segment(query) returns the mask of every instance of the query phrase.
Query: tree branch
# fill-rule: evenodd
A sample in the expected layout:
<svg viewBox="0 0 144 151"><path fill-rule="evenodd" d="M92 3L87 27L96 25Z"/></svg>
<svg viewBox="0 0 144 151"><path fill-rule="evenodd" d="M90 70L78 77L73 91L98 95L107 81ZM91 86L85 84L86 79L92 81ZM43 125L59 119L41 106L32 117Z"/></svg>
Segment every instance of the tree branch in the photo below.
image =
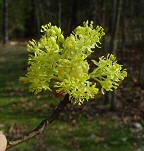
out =
<svg viewBox="0 0 144 151"><path fill-rule="evenodd" d="M43 120L36 128L25 135L15 140L9 141L7 147L7 149L12 148L12 147L28 140L42 133L45 127L51 123L58 118L61 112L62 110L63 112L64 107L70 102L69 97L69 96L70 95L66 94L65 98L61 101L55 110L51 115L51 116Z"/></svg>

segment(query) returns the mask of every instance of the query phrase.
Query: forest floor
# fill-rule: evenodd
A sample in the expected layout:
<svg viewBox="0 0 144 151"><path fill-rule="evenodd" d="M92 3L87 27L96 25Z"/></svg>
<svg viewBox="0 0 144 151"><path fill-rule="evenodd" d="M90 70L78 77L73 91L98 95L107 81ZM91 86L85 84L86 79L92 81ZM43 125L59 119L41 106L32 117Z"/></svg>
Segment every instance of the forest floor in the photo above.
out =
<svg viewBox="0 0 144 151"><path fill-rule="evenodd" d="M117 95L118 101L116 111L110 111L106 105L103 105L104 99L100 94L93 100L85 103L81 106L74 106L70 104L65 108L64 112L61 113L60 118L46 128L43 134L29 141L16 146L10 149L12 151L60 151L131 151L144 151L144 103L143 101L144 91L140 86L133 87L127 83L126 86L122 85L117 92L118 96ZM48 92L44 92L35 96L28 92L28 86L24 86L19 83L19 78L26 73L28 55L25 46L0 46L0 130L3 130L9 140L17 138L35 128L45 117L49 116L58 104L60 101Z"/></svg>

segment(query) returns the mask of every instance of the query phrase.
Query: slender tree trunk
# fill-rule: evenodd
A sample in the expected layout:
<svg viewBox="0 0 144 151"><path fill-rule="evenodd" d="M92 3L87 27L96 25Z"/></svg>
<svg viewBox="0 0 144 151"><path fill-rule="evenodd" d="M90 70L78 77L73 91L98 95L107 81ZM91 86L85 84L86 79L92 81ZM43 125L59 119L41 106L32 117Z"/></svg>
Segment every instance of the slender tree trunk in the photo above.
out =
<svg viewBox="0 0 144 151"><path fill-rule="evenodd" d="M8 0L3 0L3 44L7 44L9 41L8 27Z"/></svg>
<svg viewBox="0 0 144 151"><path fill-rule="evenodd" d="M71 19L71 30L70 28L71 32L77 25L77 0L73 0L72 5Z"/></svg>
<svg viewBox="0 0 144 151"><path fill-rule="evenodd" d="M141 29L142 38L142 42L144 42L144 31L143 33L144 26L144 22L142 22Z"/></svg>
<svg viewBox="0 0 144 151"><path fill-rule="evenodd" d="M96 4L96 0L92 0L90 1L89 14L89 21L95 21L96 23L96 8L97 10L96 6L97 8Z"/></svg>
<svg viewBox="0 0 144 151"><path fill-rule="evenodd" d="M134 28L135 30L135 24L134 26L135 19L134 21L133 16L135 16L134 9L134 2L131 2L129 8L130 6L130 27L129 27L132 32L130 32L130 37L131 35L130 39L132 39L130 41L132 42L131 45L135 44L135 36L134 38L135 33Z"/></svg>
<svg viewBox="0 0 144 151"><path fill-rule="evenodd" d="M141 60L139 67L139 77L140 85L144 90L144 78L143 80L144 74L144 57L142 57ZM142 56L144 56L144 50L142 53Z"/></svg>
<svg viewBox="0 0 144 151"><path fill-rule="evenodd" d="M126 6L126 0L123 0L122 5L122 44L121 48L122 46L121 53L121 59L123 62L124 58L125 54L124 56L125 50L125 20Z"/></svg>
<svg viewBox="0 0 144 151"><path fill-rule="evenodd" d="M120 14L121 10L122 0L113 0L113 8L112 19L111 34L110 48L111 54L112 52L115 56L116 55L117 43L117 37L119 26L120 18Z"/></svg>
<svg viewBox="0 0 144 151"><path fill-rule="evenodd" d="M36 0L29 0L28 3L29 6L30 4L31 8L29 12L29 14L25 21L25 29L26 29L25 33L25 37L30 37L37 36L39 32L39 29L38 29L40 25L37 23L38 17L37 19L36 12L36 5L35 7L36 3Z"/></svg>
<svg viewBox="0 0 144 151"><path fill-rule="evenodd" d="M117 38L119 26L120 19L120 15L122 3L122 0L113 0L113 8L112 21L111 34L110 49L111 53L113 53L116 57L117 42ZM111 110L115 110L116 104L116 90L112 91L114 92L110 92L111 94L111 101L110 108Z"/></svg>
<svg viewBox="0 0 144 151"><path fill-rule="evenodd" d="M105 16L106 18L105 10L106 12L105 4L105 0L103 0L102 3L102 27L105 28ZM105 55L106 53L106 46L105 35L103 38L103 51Z"/></svg>
<svg viewBox="0 0 144 151"><path fill-rule="evenodd" d="M39 6L38 8L39 5L38 0L34 0L34 7L36 19L37 27L37 31L38 35L40 35L40 31L39 33L40 29L40 17Z"/></svg>
<svg viewBox="0 0 144 151"><path fill-rule="evenodd" d="M43 3L39 0L38 0L37 5L40 6L36 9L39 9L40 14L41 18L42 24L46 24L46 19L45 12L43 11L45 11L43 7L45 5L44 1ZM48 11L48 10L47 9L47 11Z"/></svg>
<svg viewBox="0 0 144 151"><path fill-rule="evenodd" d="M58 16L58 24L60 28L61 26L61 17L62 9L61 4L61 0L59 0L58 7L59 7Z"/></svg>
<svg viewBox="0 0 144 151"><path fill-rule="evenodd" d="M102 23L101 23L103 28L105 29L105 21L106 13L105 15L106 11L105 0L103 0L101 5L102 9ZM104 105L108 105L109 103L110 97L111 97L109 92L106 92L105 96L104 94ZM106 40L104 35L103 39L103 43L102 41L103 47L102 46L103 50L104 55L108 54L107 53L106 48Z"/></svg>

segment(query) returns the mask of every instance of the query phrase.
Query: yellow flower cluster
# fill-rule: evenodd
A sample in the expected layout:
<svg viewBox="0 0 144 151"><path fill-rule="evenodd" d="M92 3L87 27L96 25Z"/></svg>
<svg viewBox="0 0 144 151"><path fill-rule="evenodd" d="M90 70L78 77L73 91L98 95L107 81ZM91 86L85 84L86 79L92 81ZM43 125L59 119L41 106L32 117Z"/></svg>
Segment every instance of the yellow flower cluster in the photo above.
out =
<svg viewBox="0 0 144 151"><path fill-rule="evenodd" d="M50 90L56 89L57 92L64 92L65 94L69 94L72 103L81 104L86 100L93 98L97 94L99 89L97 88L96 84L98 81L101 85L102 94L104 90L108 91L117 87L119 81L123 80L126 75L126 71L122 69L121 65L117 64L114 56L109 54L107 58L101 57L99 62L93 61L93 62L97 67L92 71L94 72L89 73L89 68L90 68L87 58L93 52L92 48L99 47L101 37L105 34L102 27L98 26L95 29L93 26L93 22L89 23L88 21L84 22L84 26L78 26L70 36L65 39L61 31L61 29L56 26L52 26L51 23L42 26L41 31L43 35L37 43L35 40L30 41L27 47L29 52L30 52L28 64L29 64L28 71L26 77L22 77L21 80L24 83L30 83L30 91L36 94L43 90ZM95 79L96 83L90 82L91 78ZM53 81L53 85L51 87L51 81Z"/></svg>

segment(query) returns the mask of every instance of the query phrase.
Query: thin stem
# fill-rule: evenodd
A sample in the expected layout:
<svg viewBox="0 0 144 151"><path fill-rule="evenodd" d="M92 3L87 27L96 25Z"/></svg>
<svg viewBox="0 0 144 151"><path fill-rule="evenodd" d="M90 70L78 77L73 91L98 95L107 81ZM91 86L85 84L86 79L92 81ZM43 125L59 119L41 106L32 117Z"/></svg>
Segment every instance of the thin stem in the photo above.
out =
<svg viewBox="0 0 144 151"><path fill-rule="evenodd" d="M59 104L55 110L51 115L51 116L47 118L42 121L41 122L36 128L25 135L21 136L21 137L15 140L9 141L7 147L7 149L12 148L12 147L28 140L36 136L41 134L46 126L48 125L57 119L62 111L63 111L64 107L70 102L69 97L69 96L67 93L64 98Z"/></svg>

